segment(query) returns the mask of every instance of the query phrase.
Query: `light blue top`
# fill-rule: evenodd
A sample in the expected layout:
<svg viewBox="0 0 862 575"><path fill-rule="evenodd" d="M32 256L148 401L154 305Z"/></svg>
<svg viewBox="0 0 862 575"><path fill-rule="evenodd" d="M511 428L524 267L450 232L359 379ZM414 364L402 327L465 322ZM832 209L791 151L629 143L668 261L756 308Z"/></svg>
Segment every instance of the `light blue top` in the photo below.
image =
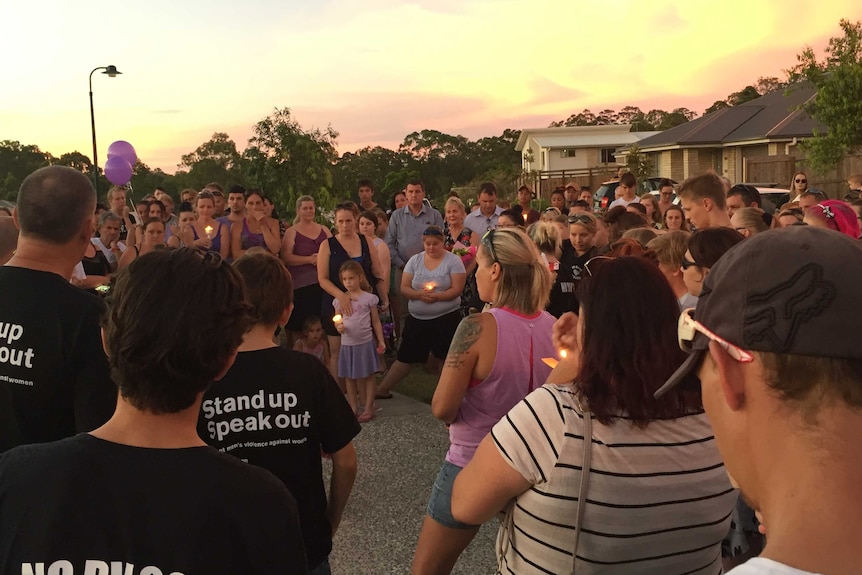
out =
<svg viewBox="0 0 862 575"><path fill-rule="evenodd" d="M421 211L415 215L410 211L410 207L406 206L393 212L389 221L385 240L390 251L392 264L401 268L414 255L423 251L422 234L428 226L433 225L443 228L443 218L437 210L423 204Z"/></svg>
<svg viewBox="0 0 862 575"><path fill-rule="evenodd" d="M504 211L499 205L495 207L495 211L490 217L486 217L481 211L481 209L475 210L471 212L465 217L464 226L478 233L480 236L490 229L495 229L498 225L499 214Z"/></svg>

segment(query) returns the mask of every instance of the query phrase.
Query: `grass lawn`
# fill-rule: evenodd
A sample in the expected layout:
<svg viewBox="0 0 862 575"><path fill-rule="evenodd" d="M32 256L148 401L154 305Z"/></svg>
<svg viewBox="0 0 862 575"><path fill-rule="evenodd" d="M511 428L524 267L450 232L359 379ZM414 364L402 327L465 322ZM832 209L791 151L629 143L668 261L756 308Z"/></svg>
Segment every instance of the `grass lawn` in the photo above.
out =
<svg viewBox="0 0 862 575"><path fill-rule="evenodd" d="M427 373L422 365L412 365L410 374L398 384L394 391L408 396L424 403L430 404L438 381L439 376Z"/></svg>

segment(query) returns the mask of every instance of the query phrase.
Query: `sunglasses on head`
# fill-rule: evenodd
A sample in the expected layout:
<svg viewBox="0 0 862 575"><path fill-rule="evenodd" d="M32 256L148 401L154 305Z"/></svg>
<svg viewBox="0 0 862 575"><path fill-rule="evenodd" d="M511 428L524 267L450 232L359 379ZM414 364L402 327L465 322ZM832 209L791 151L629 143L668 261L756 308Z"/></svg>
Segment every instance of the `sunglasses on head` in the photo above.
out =
<svg viewBox="0 0 862 575"><path fill-rule="evenodd" d="M594 276L598 271L599 267L607 261L613 260L614 258L607 256L595 256L589 260L584 264L584 268L587 273L590 277Z"/></svg>
<svg viewBox="0 0 862 575"><path fill-rule="evenodd" d="M495 232L495 228L491 228L483 235L480 241L485 247L488 251L493 263L499 263L494 247L493 242L493 237Z"/></svg>
<svg viewBox="0 0 862 575"><path fill-rule="evenodd" d="M693 341L697 332L702 333L711 340L717 342L732 357L737 361L743 363L750 363L755 359L750 353L718 336L701 323L693 319L695 308L688 308L681 313L678 323L678 341L681 349L686 352L691 353L693 349Z"/></svg>
<svg viewBox="0 0 862 575"><path fill-rule="evenodd" d="M444 235L442 231L438 229L427 229L423 231L422 235L425 236L438 236L443 237Z"/></svg>
<svg viewBox="0 0 862 575"><path fill-rule="evenodd" d="M569 224L582 223L590 224L594 222L593 218L586 214L573 214L568 216L567 220Z"/></svg>

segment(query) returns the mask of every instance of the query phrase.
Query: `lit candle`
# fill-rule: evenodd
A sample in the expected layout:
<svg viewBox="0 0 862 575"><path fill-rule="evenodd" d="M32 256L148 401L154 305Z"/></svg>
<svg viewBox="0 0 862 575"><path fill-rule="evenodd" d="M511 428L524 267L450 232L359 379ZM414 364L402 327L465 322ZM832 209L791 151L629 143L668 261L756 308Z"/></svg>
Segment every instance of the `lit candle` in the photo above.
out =
<svg viewBox="0 0 862 575"><path fill-rule="evenodd" d="M523 216L523 218L526 225L526 223L528 218L528 214L524 213Z"/></svg>
<svg viewBox="0 0 862 575"><path fill-rule="evenodd" d="M335 314L332 318L332 320L336 327L342 325L343 321L342 322L343 319L341 314Z"/></svg>
<svg viewBox="0 0 862 575"><path fill-rule="evenodd" d="M566 359L568 353L566 349L560 349L559 352L559 357L562 359Z"/></svg>
<svg viewBox="0 0 862 575"><path fill-rule="evenodd" d="M204 228L206 235L208 239L212 239L212 237L213 227L209 225Z"/></svg>
<svg viewBox="0 0 862 575"><path fill-rule="evenodd" d="M435 284L431 282L425 284L424 289L429 292L433 291L435 287Z"/></svg>

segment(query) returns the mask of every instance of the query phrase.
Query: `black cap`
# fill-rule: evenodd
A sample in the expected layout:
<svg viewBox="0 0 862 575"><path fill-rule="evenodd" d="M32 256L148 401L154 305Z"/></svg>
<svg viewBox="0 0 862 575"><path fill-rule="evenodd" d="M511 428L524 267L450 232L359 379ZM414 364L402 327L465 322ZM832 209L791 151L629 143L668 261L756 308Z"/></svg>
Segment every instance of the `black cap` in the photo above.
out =
<svg viewBox="0 0 862 575"><path fill-rule="evenodd" d="M857 327L862 321L862 307L858 302L862 287L862 244L841 233L812 226L791 226L761 233L736 245L720 258L707 275L693 318L722 338L744 350L845 359L862 359L862 349L857 336ZM698 331L692 344L693 353L654 395L659 397L693 374L708 347L709 339Z"/></svg>

